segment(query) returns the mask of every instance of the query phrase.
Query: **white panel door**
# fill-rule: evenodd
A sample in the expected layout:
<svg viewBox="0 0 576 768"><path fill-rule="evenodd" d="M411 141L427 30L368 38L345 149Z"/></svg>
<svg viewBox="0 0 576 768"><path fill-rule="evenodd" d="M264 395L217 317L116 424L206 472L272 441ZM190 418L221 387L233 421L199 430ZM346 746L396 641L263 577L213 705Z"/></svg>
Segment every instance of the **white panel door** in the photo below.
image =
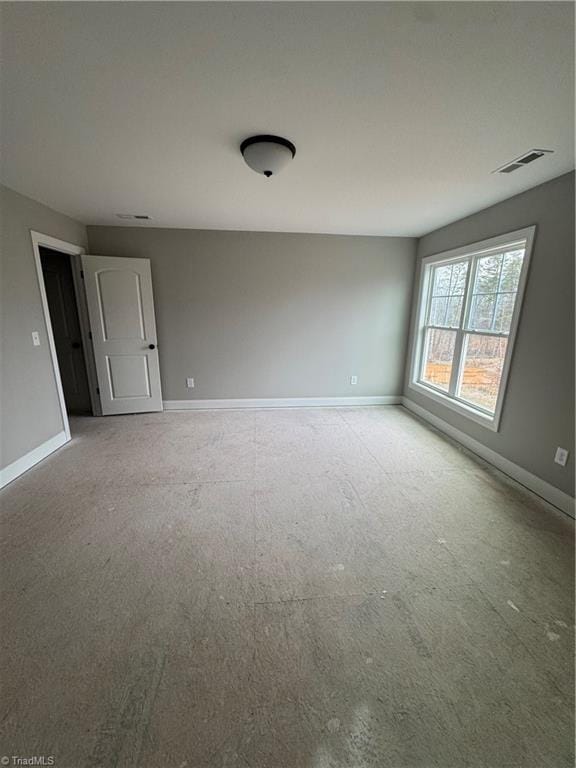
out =
<svg viewBox="0 0 576 768"><path fill-rule="evenodd" d="M110 257L83 255L82 260L85 287L102 410L103 415L158 411L162 411L162 402L150 263L148 259Z"/></svg>

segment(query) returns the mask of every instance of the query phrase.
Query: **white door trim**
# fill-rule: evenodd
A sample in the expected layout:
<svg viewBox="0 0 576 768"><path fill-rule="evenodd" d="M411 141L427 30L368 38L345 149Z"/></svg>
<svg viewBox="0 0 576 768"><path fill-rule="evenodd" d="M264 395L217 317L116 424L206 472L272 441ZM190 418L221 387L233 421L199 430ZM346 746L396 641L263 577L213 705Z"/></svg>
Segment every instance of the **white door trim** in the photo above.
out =
<svg viewBox="0 0 576 768"><path fill-rule="evenodd" d="M40 253L40 247L44 247L67 254L73 257L71 261L78 308L79 319L87 371L90 394L94 414L99 414L99 400L95 408L96 389L94 384L93 371L89 363L91 350L88 332L82 310L82 298L79 288L78 259L86 250L81 246L61 240L45 234L31 230L30 233L32 242L35 266L50 353L62 418L63 428L67 443L71 437L68 417L60 373L45 286Z"/></svg>

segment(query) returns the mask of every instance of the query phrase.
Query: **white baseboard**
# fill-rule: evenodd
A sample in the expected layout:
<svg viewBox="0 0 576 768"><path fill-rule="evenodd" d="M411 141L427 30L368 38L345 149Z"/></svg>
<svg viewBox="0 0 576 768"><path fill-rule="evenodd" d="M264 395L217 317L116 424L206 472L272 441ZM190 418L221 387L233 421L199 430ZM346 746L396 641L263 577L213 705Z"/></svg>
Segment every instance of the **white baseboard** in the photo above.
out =
<svg viewBox="0 0 576 768"><path fill-rule="evenodd" d="M402 404L402 396L362 396L358 397L317 397L295 398L257 398L180 400L164 401L164 410L189 410L222 409L265 408L320 407L370 406L375 405L395 405Z"/></svg>
<svg viewBox="0 0 576 768"><path fill-rule="evenodd" d="M70 439L64 430L39 446L7 466L0 471L0 489L11 482L66 443Z"/></svg>
<svg viewBox="0 0 576 768"><path fill-rule="evenodd" d="M420 406L404 396L403 405L408 409L473 452L505 474L543 499L571 517L575 517L575 499L564 492L518 465L509 460Z"/></svg>

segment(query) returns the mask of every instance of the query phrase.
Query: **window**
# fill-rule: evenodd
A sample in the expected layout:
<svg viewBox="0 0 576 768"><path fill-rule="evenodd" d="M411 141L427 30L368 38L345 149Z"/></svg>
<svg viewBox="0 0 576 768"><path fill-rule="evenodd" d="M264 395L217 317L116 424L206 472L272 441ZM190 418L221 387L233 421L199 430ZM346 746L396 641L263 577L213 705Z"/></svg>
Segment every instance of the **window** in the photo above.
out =
<svg viewBox="0 0 576 768"><path fill-rule="evenodd" d="M414 343L410 386L494 430L498 429L504 394L533 240L535 227L525 229L452 251L425 258L422 263L418 312L417 336Z"/></svg>

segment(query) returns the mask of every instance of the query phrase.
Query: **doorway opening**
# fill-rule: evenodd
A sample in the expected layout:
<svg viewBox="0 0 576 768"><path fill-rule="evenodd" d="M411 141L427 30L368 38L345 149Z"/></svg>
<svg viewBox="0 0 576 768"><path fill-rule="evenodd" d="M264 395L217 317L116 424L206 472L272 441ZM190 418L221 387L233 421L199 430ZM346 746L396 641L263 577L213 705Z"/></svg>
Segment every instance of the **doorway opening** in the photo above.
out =
<svg viewBox="0 0 576 768"><path fill-rule="evenodd" d="M92 411L88 375L84 351L77 300L70 254L39 245L40 259L56 354L66 409L68 415L91 415Z"/></svg>

